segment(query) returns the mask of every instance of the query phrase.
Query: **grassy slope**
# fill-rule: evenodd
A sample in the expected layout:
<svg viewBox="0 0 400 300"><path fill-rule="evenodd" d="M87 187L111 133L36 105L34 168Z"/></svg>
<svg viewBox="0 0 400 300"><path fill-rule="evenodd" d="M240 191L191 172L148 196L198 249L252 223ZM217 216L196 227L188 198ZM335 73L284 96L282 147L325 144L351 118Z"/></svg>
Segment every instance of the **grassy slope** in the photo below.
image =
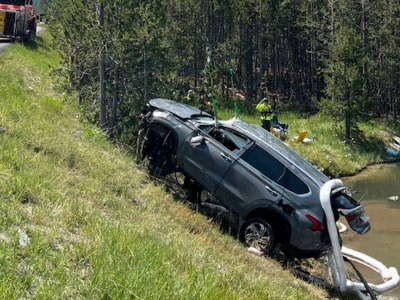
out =
<svg viewBox="0 0 400 300"><path fill-rule="evenodd" d="M327 297L326 292L297 280L274 261L253 256L240 244L228 236L220 234L217 227L172 198L163 188L148 181L144 172L138 168L130 157L116 150L95 127L80 122L77 107L55 91L50 76L59 59L49 48L47 35L37 39L37 48L15 44L0 56L0 278L0 294L2 299L298 299L315 299ZM30 242L24 248L19 241L19 229L28 235Z"/></svg>

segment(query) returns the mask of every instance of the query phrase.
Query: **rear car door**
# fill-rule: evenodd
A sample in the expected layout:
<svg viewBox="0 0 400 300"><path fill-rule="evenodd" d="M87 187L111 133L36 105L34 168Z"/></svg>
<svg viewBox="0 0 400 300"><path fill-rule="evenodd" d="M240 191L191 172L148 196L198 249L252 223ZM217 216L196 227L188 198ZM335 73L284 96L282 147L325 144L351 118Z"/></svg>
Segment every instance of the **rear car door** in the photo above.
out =
<svg viewBox="0 0 400 300"><path fill-rule="evenodd" d="M263 149L255 145L243 153L243 154L228 171L218 187L215 194L218 199L240 215L245 215L249 211L256 207L270 205L280 210L277 205L284 195L284 191L282 187L276 183L273 177L280 176L274 173L276 169L273 162L271 162L270 155Z"/></svg>
<svg viewBox="0 0 400 300"><path fill-rule="evenodd" d="M195 134L189 136L184 143L180 155L178 155L180 167L207 190L213 193L220 182L225 175L227 171L238 158L238 156L219 142L207 134Z"/></svg>

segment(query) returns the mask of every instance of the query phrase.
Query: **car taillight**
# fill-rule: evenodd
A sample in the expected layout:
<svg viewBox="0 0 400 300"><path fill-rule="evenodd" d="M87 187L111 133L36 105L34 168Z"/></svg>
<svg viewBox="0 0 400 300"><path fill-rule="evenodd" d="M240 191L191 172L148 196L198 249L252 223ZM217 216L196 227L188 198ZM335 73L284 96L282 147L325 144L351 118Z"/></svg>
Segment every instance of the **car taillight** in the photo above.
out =
<svg viewBox="0 0 400 300"><path fill-rule="evenodd" d="M359 206L349 209L339 209L339 212L343 215L344 215L347 221L350 222L351 222L363 215L365 211L363 207L364 206Z"/></svg>
<svg viewBox="0 0 400 300"><path fill-rule="evenodd" d="M352 222L353 221L358 217L360 216L355 214L353 215L347 215L346 218L348 222Z"/></svg>
<svg viewBox="0 0 400 300"><path fill-rule="evenodd" d="M315 217L309 214L306 215L306 216L311 222L310 230L315 231L321 231L325 229L326 228L325 224L316 219Z"/></svg>

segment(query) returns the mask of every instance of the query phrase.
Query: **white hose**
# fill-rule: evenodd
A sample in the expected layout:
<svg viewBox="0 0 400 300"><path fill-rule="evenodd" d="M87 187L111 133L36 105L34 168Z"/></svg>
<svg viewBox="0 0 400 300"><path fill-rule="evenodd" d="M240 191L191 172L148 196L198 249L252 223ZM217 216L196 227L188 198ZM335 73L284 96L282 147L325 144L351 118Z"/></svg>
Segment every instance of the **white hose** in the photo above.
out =
<svg viewBox="0 0 400 300"><path fill-rule="evenodd" d="M320 191L320 201L326 217L328 229L329 236L332 244L333 256L331 259L332 275L336 285L339 287L340 292L344 292L347 288L347 274L342 254L336 225L331 204L331 191L336 188L342 187L344 185L340 179L334 179L326 182L322 187Z"/></svg>
<svg viewBox="0 0 400 300"><path fill-rule="evenodd" d="M396 287L400 282L400 277L397 271L397 269L392 267L388 268L378 261L364 254L348 248L340 246L338 234L331 204L331 191L336 188L342 187L343 185L342 181L338 179L327 181L322 187L320 193L320 201L326 217L328 230L332 246L332 252L329 256L333 278L335 286L339 287L340 292L343 292L349 289L356 291L360 296L363 295L362 299L368 299L360 292L366 290L364 284L347 280L347 273L344 262L343 255L349 259L362 264L381 274L384 283L377 285L368 283L369 287L373 290L379 293L386 292Z"/></svg>
<svg viewBox="0 0 400 300"><path fill-rule="evenodd" d="M392 267L388 268L380 262L375 259L364 254L348 248L342 246L342 252L344 256L353 261L357 262L366 266L380 274L384 282L380 284L375 284L369 283L370 288L375 291L379 293L383 293L392 289L396 287L400 282L400 277L398 273L396 268ZM365 291L365 288L363 284L349 281L347 283L348 287L359 289L357 290Z"/></svg>

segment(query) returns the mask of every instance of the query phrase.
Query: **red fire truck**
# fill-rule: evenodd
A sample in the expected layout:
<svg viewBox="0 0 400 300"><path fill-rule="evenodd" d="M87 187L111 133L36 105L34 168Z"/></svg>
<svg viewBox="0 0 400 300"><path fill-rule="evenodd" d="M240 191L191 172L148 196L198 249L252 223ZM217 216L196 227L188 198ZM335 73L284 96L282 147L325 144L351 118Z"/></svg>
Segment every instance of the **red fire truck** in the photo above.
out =
<svg viewBox="0 0 400 300"><path fill-rule="evenodd" d="M4 38L14 40L12 41L19 40L24 41L28 40L36 35L36 13L33 4L33 0L0 0L0 38Z"/></svg>

